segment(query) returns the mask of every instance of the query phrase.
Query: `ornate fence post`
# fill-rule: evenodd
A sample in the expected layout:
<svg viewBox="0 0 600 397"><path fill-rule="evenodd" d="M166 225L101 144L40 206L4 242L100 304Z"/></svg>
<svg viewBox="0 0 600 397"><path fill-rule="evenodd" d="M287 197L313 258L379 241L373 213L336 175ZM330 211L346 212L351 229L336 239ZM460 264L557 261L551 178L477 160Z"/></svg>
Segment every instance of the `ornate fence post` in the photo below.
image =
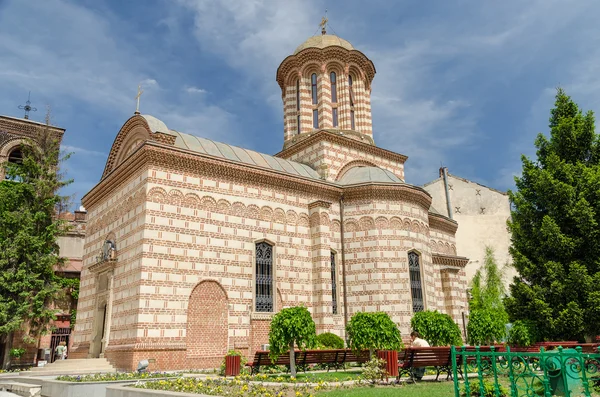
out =
<svg viewBox="0 0 600 397"><path fill-rule="evenodd" d="M475 349L477 368L480 392L483 397L485 394L484 382L482 369L481 364L481 356L480 347L476 345Z"/></svg>
<svg viewBox="0 0 600 397"><path fill-rule="evenodd" d="M543 382L544 390L544 396L547 397L552 397L552 392L551 394L550 387L549 378L546 359L544 353L546 348L542 347L540 349L540 364L544 374Z"/></svg>
<svg viewBox="0 0 600 397"><path fill-rule="evenodd" d="M491 357L493 374L494 376L494 385L495 395L496 397L500 397L501 396L499 387L497 369L496 364L497 366L496 357L495 346L490 346Z"/></svg>
<svg viewBox="0 0 600 397"><path fill-rule="evenodd" d="M464 376L465 388L466 396L470 396L471 394L469 381L468 372L468 357L466 353L466 346L463 346L462 349L461 353L463 360L464 369L463 376Z"/></svg>
<svg viewBox="0 0 600 397"><path fill-rule="evenodd" d="M514 377L513 364L513 353L510 352L510 346L507 345L506 350L507 348L507 358L509 369L509 376L511 392L511 397L518 397L518 394L516 386Z"/></svg>
<svg viewBox="0 0 600 397"><path fill-rule="evenodd" d="M565 397L570 397L571 393L570 388L568 382L566 366L567 364L565 356L563 353L563 348L562 346L558 346L558 352L560 367L560 375L563 381L563 383L565 391Z"/></svg>
<svg viewBox="0 0 600 397"><path fill-rule="evenodd" d="M451 352L453 371L453 377L455 392L455 397L459 397L460 393L459 392L458 373L457 368L457 355L456 348L453 344L453 346L451 346Z"/></svg>
<svg viewBox="0 0 600 397"><path fill-rule="evenodd" d="M589 383L587 379L586 368L585 358L582 352L582 347L577 345L576 349L577 355L577 359L580 367L582 382L584 388L584 392L586 396L590 396Z"/></svg>

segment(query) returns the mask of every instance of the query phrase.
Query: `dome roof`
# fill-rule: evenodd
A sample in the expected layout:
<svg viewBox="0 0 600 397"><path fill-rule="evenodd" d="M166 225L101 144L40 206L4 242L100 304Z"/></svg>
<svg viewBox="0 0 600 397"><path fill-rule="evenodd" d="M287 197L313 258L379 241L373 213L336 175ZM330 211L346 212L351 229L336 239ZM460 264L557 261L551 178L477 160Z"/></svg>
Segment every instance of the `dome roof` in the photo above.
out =
<svg viewBox="0 0 600 397"><path fill-rule="evenodd" d="M346 172L338 182L340 185L350 185L362 183L403 183L396 175L389 171L378 167L368 166L358 167L352 168Z"/></svg>
<svg viewBox="0 0 600 397"><path fill-rule="evenodd" d="M348 50L355 50L351 43L337 36L333 35L323 34L325 35L318 35L310 37L303 43L299 46L298 46L294 52L294 55L307 48L320 48L320 49L331 46L340 46Z"/></svg>

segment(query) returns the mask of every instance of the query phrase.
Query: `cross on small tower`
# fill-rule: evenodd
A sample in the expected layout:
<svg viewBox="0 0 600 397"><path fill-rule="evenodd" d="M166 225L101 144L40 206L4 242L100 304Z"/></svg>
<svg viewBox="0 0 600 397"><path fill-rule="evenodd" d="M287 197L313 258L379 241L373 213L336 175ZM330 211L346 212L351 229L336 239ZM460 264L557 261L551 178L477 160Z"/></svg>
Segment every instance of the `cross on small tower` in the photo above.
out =
<svg viewBox="0 0 600 397"><path fill-rule="evenodd" d="M326 8L325 15L322 19L320 24L322 36L326 34L326 26L328 22L327 14L327 10Z"/></svg>
<svg viewBox="0 0 600 397"><path fill-rule="evenodd" d="M25 110L24 120L25 119L29 119L29 112L32 111L37 111L37 108L31 106L30 96L30 92L29 90L28 100L27 100L25 105L19 105L18 108L24 110Z"/></svg>
<svg viewBox="0 0 600 397"><path fill-rule="evenodd" d="M138 90L137 94L135 98L137 102L136 105L136 109L135 114L140 114L139 109L140 98L143 93L143 90L141 89L141 85L138 85Z"/></svg>

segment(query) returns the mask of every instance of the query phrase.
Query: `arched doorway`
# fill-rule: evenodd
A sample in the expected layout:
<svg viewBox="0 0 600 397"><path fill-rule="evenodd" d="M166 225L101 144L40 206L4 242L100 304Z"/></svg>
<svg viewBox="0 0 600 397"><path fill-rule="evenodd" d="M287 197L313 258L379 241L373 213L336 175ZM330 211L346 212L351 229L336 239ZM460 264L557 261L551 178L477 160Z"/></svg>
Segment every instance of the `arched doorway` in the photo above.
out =
<svg viewBox="0 0 600 397"><path fill-rule="evenodd" d="M228 341L228 307L227 296L221 285L215 281L205 281L198 284L191 293L188 305L187 332L186 337L187 353L187 357L200 357L204 358L217 357L222 357L227 353Z"/></svg>

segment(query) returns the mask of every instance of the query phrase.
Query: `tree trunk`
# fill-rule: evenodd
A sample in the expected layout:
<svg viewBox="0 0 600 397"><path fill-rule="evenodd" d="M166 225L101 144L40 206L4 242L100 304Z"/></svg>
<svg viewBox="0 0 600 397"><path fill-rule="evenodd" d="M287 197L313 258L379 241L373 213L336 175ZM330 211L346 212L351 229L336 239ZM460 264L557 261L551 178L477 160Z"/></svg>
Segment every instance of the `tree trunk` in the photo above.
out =
<svg viewBox="0 0 600 397"><path fill-rule="evenodd" d="M10 350L12 349L13 343L13 333L11 332L3 336L4 340L4 353L2 359L1 368L5 370L8 370L10 366Z"/></svg>
<svg viewBox="0 0 600 397"><path fill-rule="evenodd" d="M294 343L292 340L290 343L290 354L289 352L290 358L290 368L291 376L296 377L296 373L295 356Z"/></svg>

